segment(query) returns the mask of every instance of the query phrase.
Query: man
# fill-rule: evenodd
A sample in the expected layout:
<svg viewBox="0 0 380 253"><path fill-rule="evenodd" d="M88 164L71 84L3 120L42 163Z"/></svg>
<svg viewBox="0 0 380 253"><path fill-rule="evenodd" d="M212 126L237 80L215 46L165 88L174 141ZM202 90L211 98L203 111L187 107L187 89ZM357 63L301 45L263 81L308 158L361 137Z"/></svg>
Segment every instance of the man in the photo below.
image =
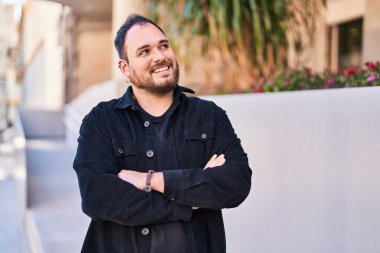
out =
<svg viewBox="0 0 380 253"><path fill-rule="evenodd" d="M191 253L226 252L225 237L221 209L238 206L249 194L251 183L251 171L245 154L224 111L211 102L194 97L187 97L182 93L194 91L178 85L179 69L175 56L162 29L150 20L132 13L120 28L115 39L115 45L120 57L118 63L121 71L131 85L127 90L123 97L99 104L83 119L74 166L78 177L82 201L82 210L92 219L81 252L90 253L136 252L157 253Z"/></svg>

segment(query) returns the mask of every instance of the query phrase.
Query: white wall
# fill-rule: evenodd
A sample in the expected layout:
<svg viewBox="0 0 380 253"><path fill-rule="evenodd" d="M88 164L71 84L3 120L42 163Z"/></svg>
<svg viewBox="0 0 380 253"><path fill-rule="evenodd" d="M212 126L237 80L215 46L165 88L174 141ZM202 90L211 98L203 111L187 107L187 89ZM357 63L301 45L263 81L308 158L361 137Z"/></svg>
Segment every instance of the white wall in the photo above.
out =
<svg viewBox="0 0 380 253"><path fill-rule="evenodd" d="M219 96L210 98L222 107L226 109L249 157L253 172L253 188L246 202L239 208L224 211L228 252L251 253L281 253L328 252L335 253L380 252L380 183L380 87L368 87L366 88L350 88L334 90L307 91L272 94Z"/></svg>
<svg viewBox="0 0 380 253"><path fill-rule="evenodd" d="M22 103L23 107L30 109L59 110L62 108L64 99L63 49L59 42L59 23L62 7L58 4L47 1L39 1L31 0L24 6L22 33L22 47L23 61L25 65L25 73L23 87L23 96Z"/></svg>
<svg viewBox="0 0 380 253"><path fill-rule="evenodd" d="M61 5L50 1L28 0L25 4L23 8L23 12L22 37L22 50L24 61L27 63L32 60L34 54L39 45L46 35L47 33L56 32L59 28L60 22L60 18L62 7Z"/></svg>
<svg viewBox="0 0 380 253"><path fill-rule="evenodd" d="M58 34L51 34L45 37L40 46L27 66L25 72L23 87L23 96L22 103L23 107L30 109L59 110L62 108L64 99L63 70L63 55L61 46L57 45L57 38Z"/></svg>
<svg viewBox="0 0 380 253"><path fill-rule="evenodd" d="M340 89L262 94L227 95L204 97L214 101L226 110L249 157L253 172L252 191L248 198L240 207L224 211L228 253L337 253L380 252L380 197L380 87ZM73 107L80 111L79 105L85 105L77 100Z"/></svg>

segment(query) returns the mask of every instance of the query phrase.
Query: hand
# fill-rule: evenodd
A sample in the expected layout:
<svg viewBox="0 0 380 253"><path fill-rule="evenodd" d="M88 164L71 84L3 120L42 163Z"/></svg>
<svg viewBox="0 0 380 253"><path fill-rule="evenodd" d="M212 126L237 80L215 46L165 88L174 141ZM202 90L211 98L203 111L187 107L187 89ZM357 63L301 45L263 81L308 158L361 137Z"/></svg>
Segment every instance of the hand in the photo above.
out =
<svg viewBox="0 0 380 253"><path fill-rule="evenodd" d="M226 161L224 157L224 154L222 154L218 156L215 153L207 163L204 168L205 169L207 168L211 168L223 165L225 162Z"/></svg>
<svg viewBox="0 0 380 253"><path fill-rule="evenodd" d="M143 190L144 187L146 183L147 173L144 173L131 170L122 170L118 173L118 177L123 180L133 185L137 188L141 190ZM152 189L161 193L165 192L164 191L164 182L163 173L161 172L154 172L152 175L151 182L150 186L151 185Z"/></svg>
<svg viewBox="0 0 380 253"><path fill-rule="evenodd" d="M118 173L118 177L123 180L133 185L137 188L141 190L143 190L143 188L145 185L146 181L147 173L143 173L131 170L122 170Z"/></svg>

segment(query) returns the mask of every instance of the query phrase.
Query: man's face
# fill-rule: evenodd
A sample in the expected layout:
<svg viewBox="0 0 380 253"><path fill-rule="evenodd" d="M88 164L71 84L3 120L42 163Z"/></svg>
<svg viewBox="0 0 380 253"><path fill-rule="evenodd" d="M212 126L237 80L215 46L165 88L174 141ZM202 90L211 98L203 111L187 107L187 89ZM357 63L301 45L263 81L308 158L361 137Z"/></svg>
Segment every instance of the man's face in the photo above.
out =
<svg viewBox="0 0 380 253"><path fill-rule="evenodd" d="M129 64L122 60L119 61L119 66L125 76L127 76L135 87L151 92L158 95L162 95L172 91L178 82L179 74L179 69L173 50L172 50L166 37L158 28L151 24L147 23L142 25L136 24L127 32L124 45L124 49L128 58Z"/></svg>

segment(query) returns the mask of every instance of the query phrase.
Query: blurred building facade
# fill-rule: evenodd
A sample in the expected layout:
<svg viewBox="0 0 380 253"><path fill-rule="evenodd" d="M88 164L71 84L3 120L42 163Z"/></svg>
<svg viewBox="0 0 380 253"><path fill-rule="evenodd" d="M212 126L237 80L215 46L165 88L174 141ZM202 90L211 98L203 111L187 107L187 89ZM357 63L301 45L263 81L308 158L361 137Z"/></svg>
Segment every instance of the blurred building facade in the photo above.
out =
<svg viewBox="0 0 380 253"><path fill-rule="evenodd" d="M46 1L28 1L24 4L20 26L20 45L21 59L23 66L22 105L28 108L35 109L44 109L57 110L62 107L63 102L63 48L60 42L60 17L63 6Z"/></svg>
<svg viewBox="0 0 380 253"><path fill-rule="evenodd" d="M24 64L23 101L24 105L39 108L58 109L101 83L105 87L113 86L112 91L108 88L96 93L100 97L117 96L123 92L125 86L116 66L117 58L113 43L114 34L130 12L146 13L144 1L138 0L86 0L82 1L70 0L53 0L49 1L33 0L27 0L24 8L21 29L21 48ZM380 60L380 51L376 48L380 37L380 0L328 0L326 10L318 23L315 33L314 40L305 44L301 53L296 53L295 49L289 49L289 67L307 66L317 71L328 69L335 71L340 67L345 67L351 65L362 65L365 61ZM186 85L187 81L182 78L181 82Z"/></svg>
<svg viewBox="0 0 380 253"><path fill-rule="evenodd" d="M369 61L376 61L380 60L380 50L376 49L380 36L380 1L376 0L327 0L326 9L318 22L314 36L314 40L306 42L302 53L296 56L295 49L289 49L289 63L290 67L295 67L298 65L304 65L318 71L322 71L328 69L332 71L336 71L340 68L346 68L350 66L360 66Z"/></svg>
<svg viewBox="0 0 380 253"><path fill-rule="evenodd" d="M16 66L17 62L17 47L18 37L17 22L15 18L15 5L3 4L0 1L0 132L8 127L8 113L9 105L14 104L18 102L18 90Z"/></svg>
<svg viewBox="0 0 380 253"><path fill-rule="evenodd" d="M113 69L115 54L112 42L113 38L113 24L118 20L122 20L115 26L119 26L128 13L136 10L142 4L137 1L96 0L78 1L73 0L53 1L29 0L24 4L20 29L21 35L20 46L24 72L23 79L23 106L34 109L46 109L53 110L60 109L65 104L93 85L112 80L115 73Z"/></svg>

